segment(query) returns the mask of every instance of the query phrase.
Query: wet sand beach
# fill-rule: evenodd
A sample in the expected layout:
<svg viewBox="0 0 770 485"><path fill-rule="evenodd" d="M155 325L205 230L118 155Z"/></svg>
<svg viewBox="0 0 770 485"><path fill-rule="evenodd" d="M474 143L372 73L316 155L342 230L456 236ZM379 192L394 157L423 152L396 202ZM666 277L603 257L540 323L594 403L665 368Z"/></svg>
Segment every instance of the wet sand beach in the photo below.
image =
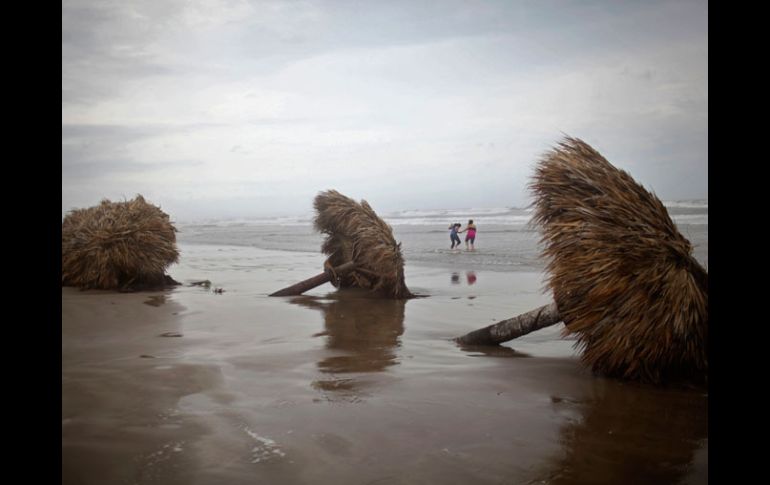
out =
<svg viewBox="0 0 770 485"><path fill-rule="evenodd" d="M658 388L594 376L580 364L574 342L561 336L561 326L547 328L497 348L459 348L450 338L548 303L541 273L462 269L406 265L406 283L413 292L429 296L403 301L378 300L358 291L337 291L328 283L299 297L270 298L269 293L321 272L322 254L219 245L183 244L181 261L168 272L185 285L161 292L120 293L62 288L62 484L351 484L708 483L708 394L704 389ZM189 286L195 280L210 280L211 287Z"/></svg>

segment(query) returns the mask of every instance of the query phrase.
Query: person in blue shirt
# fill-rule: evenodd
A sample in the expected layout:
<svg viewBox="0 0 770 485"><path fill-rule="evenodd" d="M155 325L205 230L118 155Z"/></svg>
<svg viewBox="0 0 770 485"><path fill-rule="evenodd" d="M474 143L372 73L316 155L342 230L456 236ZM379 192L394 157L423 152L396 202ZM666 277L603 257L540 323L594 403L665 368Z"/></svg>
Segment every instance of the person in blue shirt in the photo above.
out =
<svg viewBox="0 0 770 485"><path fill-rule="evenodd" d="M459 223L455 223L448 227L450 231L451 249L453 249L456 247L460 247L461 242L460 238L458 234L458 229L462 226Z"/></svg>

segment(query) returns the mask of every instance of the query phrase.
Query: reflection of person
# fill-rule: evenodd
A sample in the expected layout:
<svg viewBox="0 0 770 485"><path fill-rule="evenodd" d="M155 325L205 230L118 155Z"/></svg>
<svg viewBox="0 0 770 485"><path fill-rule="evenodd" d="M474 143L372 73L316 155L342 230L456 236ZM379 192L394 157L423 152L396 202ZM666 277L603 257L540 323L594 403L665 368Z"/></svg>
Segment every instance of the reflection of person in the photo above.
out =
<svg viewBox="0 0 770 485"><path fill-rule="evenodd" d="M452 284L459 284L460 282L460 277L459 273L455 272L453 272L451 276L451 280Z"/></svg>
<svg viewBox="0 0 770 485"><path fill-rule="evenodd" d="M468 285L473 285L476 281L477 277L474 271L470 271L466 272L466 277Z"/></svg>
<svg viewBox="0 0 770 485"><path fill-rule="evenodd" d="M455 223L448 227L450 231L451 249L453 249L460 246L461 242L460 238L458 235L458 230L461 225L459 223Z"/></svg>
<svg viewBox="0 0 770 485"><path fill-rule="evenodd" d="M472 219L470 219L465 229L458 231L460 233L468 231L467 232L465 240L466 245L466 249L475 250L474 245L476 233L476 227L474 224Z"/></svg>

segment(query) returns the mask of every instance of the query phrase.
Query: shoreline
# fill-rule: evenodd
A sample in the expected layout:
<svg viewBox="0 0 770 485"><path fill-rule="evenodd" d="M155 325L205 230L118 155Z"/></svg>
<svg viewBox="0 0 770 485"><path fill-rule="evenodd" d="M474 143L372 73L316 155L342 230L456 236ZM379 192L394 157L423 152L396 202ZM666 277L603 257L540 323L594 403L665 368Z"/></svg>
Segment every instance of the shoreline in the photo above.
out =
<svg viewBox="0 0 770 485"><path fill-rule="evenodd" d="M266 297L270 292L320 272L323 254L273 251L241 246L183 244L183 259L168 272L184 286L158 292L119 293L62 289L62 425L63 483L291 483L481 483L589 480L609 482L643 478L658 482L705 483L708 461L707 394L687 390L659 389L596 377L581 366L571 341L561 338L559 326L544 329L494 349L460 349L449 339L548 302L542 291L542 273L471 271L406 265L406 283L412 291L431 296L403 301L374 300L356 292L338 292L328 283L300 297ZM191 280L211 280L211 288L186 286Z"/></svg>

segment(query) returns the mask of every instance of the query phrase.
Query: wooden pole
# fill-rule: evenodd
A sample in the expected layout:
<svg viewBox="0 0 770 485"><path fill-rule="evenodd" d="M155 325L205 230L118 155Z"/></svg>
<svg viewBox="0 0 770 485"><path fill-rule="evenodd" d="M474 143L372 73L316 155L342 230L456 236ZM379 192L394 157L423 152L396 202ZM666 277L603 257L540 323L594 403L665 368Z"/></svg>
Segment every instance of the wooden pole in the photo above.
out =
<svg viewBox="0 0 770 485"><path fill-rule="evenodd" d="M471 332L455 339L457 343L468 345L495 345L527 334L531 332L559 323L562 319L554 302L523 314Z"/></svg>
<svg viewBox="0 0 770 485"><path fill-rule="evenodd" d="M296 296L327 282L333 281L337 276L345 273L353 269L355 266L355 262L348 262L330 270L328 269L322 273L285 288L277 291L268 296Z"/></svg>

